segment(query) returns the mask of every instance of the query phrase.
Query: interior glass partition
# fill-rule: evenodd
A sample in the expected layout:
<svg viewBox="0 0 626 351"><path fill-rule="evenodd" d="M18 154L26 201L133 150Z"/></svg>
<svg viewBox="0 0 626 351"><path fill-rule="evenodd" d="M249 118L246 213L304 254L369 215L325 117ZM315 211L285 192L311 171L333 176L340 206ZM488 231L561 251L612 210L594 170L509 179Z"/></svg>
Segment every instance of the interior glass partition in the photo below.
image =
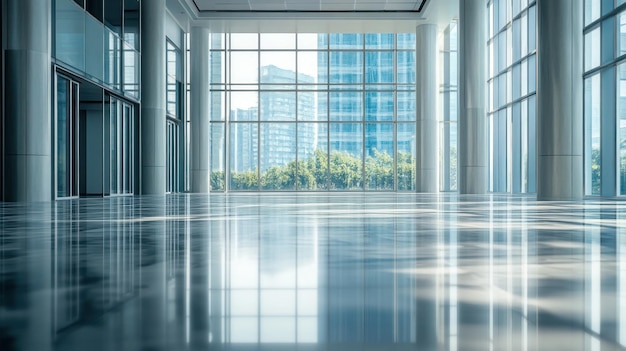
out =
<svg viewBox="0 0 626 351"><path fill-rule="evenodd" d="M78 172L79 149L78 145L79 131L79 83L70 79L60 75L56 75L56 110L55 133L55 146L56 188L55 193L57 198L65 198L78 196L79 187L78 182L79 177Z"/></svg>
<svg viewBox="0 0 626 351"><path fill-rule="evenodd" d="M418 152L414 136L416 126L415 69L415 33L333 33L329 34L307 33L232 33L214 33L211 37L211 76L210 83L211 117L211 190L267 191L332 190L408 191L415 189L415 156Z"/></svg>
<svg viewBox="0 0 626 351"><path fill-rule="evenodd" d="M107 108L104 121L106 127L105 130L105 172L105 195L126 195L134 193L134 155L135 135L134 108L130 103L112 96L108 95L105 101Z"/></svg>

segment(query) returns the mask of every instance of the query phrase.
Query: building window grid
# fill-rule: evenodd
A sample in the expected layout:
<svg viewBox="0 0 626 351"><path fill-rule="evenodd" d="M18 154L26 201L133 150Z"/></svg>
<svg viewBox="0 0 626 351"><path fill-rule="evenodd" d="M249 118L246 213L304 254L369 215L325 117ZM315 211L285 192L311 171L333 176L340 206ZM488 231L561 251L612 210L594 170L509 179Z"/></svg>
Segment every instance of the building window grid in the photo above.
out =
<svg viewBox="0 0 626 351"><path fill-rule="evenodd" d="M583 78L585 85L583 102L584 106L584 182L586 195L626 195L626 126L622 129L622 119L626 119L626 111L622 113L623 108L620 100L626 97L621 85L626 79L620 75L620 69L626 61L626 53L622 47L623 37L626 38L626 32L622 32L622 16L626 16L626 3L621 0L614 1L612 8L602 10L603 3L598 0L585 0L585 21L583 34L585 49ZM601 57L592 57L595 51L602 52L605 45L613 45L612 50L613 54L611 58ZM594 90L607 88L604 78L612 79L615 84L615 95ZM602 107L611 104L615 98L615 116L605 116ZM614 147L616 154L615 163L604 164L605 158L602 152L612 153ZM609 179L613 181L612 175L603 176L604 172L614 173L615 179L615 184L603 184L601 179ZM602 123L615 124L615 135L606 133L612 128L603 128ZM599 38L596 42L590 43L586 38L599 31ZM605 31L603 25L608 21L613 21L613 27L610 32ZM604 74L612 70L612 76ZM608 145L610 150L604 151ZM614 146L611 140L616 140ZM591 58L595 62L588 62ZM590 45L596 45L593 49Z"/></svg>
<svg viewBox="0 0 626 351"><path fill-rule="evenodd" d="M520 123L527 126L531 123L530 119L534 118L535 111L526 108L525 116L521 115L521 104L527 106L529 101L535 98L536 52L535 28L536 18L536 1L523 1L520 5L515 2L517 14L512 12L513 0L492 0L487 3L489 18L489 38L487 43L489 59L488 100L488 112L489 178L489 187L491 192L535 193L534 182L535 175L528 167L535 157L528 152L529 146L535 142L535 133L528 130L524 131L513 128L512 123L517 121L517 111L520 111ZM514 133L521 133L521 145L513 144ZM514 166L513 162L522 163Z"/></svg>
<svg viewBox="0 0 626 351"><path fill-rule="evenodd" d="M326 47L317 49L300 49L298 41L299 35L295 35L295 46L290 49L261 49L261 34L256 34L258 42L257 49L232 48L231 35L222 33L223 47L219 49L211 48L211 53L222 53L226 61L226 67L222 71L225 75L223 81L216 83L211 81L210 88L211 93L225 93L227 97L220 120L211 117L211 124L221 125L225 135L225 145L222 151L224 158L224 186L217 189L212 186L211 190L225 191L242 190L230 188L230 179L232 168L231 162L233 152L231 127L239 125L257 125L254 153L256 151L256 174L257 184L251 189L242 189L246 191L255 191L264 190L261 185L262 172L260 152L261 134L261 125L269 123L296 125L295 143L298 144L299 131L297 127L306 123L325 127L326 143L324 151L327 155L326 184L315 189L304 189L295 184L286 191L363 190L373 191L366 185L367 126L390 124L393 128L393 188L373 190L391 191L410 191L415 189L415 177L408 189L398 189L398 180L397 157L399 151L397 135L398 124L405 125L416 124L415 116L409 121L398 121L398 105L397 92L415 93L415 82L398 83L397 53L414 53L416 49L398 47L398 35L393 35L393 45L388 48L366 48L365 34L358 34L362 39L358 48L330 48L329 41L330 34L326 34ZM351 189L332 189L331 168L331 125L360 125L361 133L360 139L361 151L360 169L361 177L359 188ZM261 56L262 52L295 52L296 83L287 84L261 82ZM261 92L295 93L296 115L295 120L262 120L260 108ZM331 82L331 53L361 53L360 64L362 68L361 76L359 82L337 83ZM297 54L303 52L326 53L326 82L306 83L300 82L299 60ZM257 51L257 83L231 83L232 65L230 52L253 52ZM393 63L393 81L382 83L367 82L366 71L366 54L372 52L391 52ZM331 115L331 98L332 93L353 93L360 94L361 110L359 120L332 120ZM365 103L368 92L392 93L394 106L392 121L367 120ZM233 92L257 92L257 113L255 119L242 121L233 119L230 99ZM299 93L325 94L326 108L324 120L302 120L298 108ZM299 155L296 151L294 161L298 164ZM275 89L288 85L288 89ZM413 154L413 169L416 165ZM296 180L298 175L296 170Z"/></svg>

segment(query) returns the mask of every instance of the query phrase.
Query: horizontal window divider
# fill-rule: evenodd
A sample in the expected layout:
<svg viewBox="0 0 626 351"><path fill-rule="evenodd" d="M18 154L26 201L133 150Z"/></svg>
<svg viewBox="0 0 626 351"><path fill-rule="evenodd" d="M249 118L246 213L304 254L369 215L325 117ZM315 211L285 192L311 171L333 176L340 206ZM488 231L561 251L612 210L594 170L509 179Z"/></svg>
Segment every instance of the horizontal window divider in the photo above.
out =
<svg viewBox="0 0 626 351"><path fill-rule="evenodd" d="M595 67L587 71L583 74L583 79L586 79L597 74L606 69L617 65L618 63L619 62L623 62L623 60L620 61L612 61Z"/></svg>
<svg viewBox="0 0 626 351"><path fill-rule="evenodd" d="M510 102L505 105L499 107L495 110L491 110L486 113L489 115L494 114L501 111L513 106L514 104L523 102L523 101L528 99L534 96L536 96L536 92L532 92L532 93L525 95Z"/></svg>

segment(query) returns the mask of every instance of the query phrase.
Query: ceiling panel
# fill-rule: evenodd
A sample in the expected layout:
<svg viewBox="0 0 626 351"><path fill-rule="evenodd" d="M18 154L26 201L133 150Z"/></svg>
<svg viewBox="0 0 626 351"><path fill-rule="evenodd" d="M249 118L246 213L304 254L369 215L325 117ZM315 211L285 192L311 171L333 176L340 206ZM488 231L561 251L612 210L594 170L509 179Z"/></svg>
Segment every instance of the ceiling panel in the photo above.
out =
<svg viewBox="0 0 626 351"><path fill-rule="evenodd" d="M380 12L384 11L405 12L419 12L422 8L426 0L193 0L199 12Z"/></svg>

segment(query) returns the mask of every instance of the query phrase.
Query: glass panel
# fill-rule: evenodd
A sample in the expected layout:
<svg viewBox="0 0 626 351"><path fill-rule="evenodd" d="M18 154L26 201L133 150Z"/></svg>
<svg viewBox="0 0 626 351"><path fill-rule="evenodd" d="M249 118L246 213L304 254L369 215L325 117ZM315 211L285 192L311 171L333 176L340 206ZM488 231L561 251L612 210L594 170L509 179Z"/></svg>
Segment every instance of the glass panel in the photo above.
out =
<svg viewBox="0 0 626 351"><path fill-rule="evenodd" d="M262 121L296 121L296 92L260 92L260 117Z"/></svg>
<svg viewBox="0 0 626 351"><path fill-rule="evenodd" d="M363 52L348 52L340 51L338 52L330 52L329 73L330 73L329 80L330 83L339 84L360 84L363 80Z"/></svg>
<svg viewBox="0 0 626 351"><path fill-rule="evenodd" d="M327 130L327 124L315 123L299 123L297 127L298 139L298 147L297 188L300 190L323 190L327 189L328 183L328 171Z"/></svg>
<svg viewBox="0 0 626 351"><path fill-rule="evenodd" d="M394 113L394 101L393 92L366 92L365 97L366 121L392 121Z"/></svg>
<svg viewBox="0 0 626 351"><path fill-rule="evenodd" d="M585 25L586 25L592 22L600 17L601 5L601 0L585 0L585 7L584 11Z"/></svg>
<svg viewBox="0 0 626 351"><path fill-rule="evenodd" d="M585 128L586 150L585 154L586 164L586 189L587 193L595 195L600 194L601 186L601 123L600 96L601 92L600 85L600 75L597 74L585 80Z"/></svg>
<svg viewBox="0 0 626 351"><path fill-rule="evenodd" d="M254 123L231 123L230 128L230 190L258 190L258 124Z"/></svg>
<svg viewBox="0 0 626 351"><path fill-rule="evenodd" d="M104 65L104 79L107 84L117 89L121 89L121 40L112 32L105 30L104 36L105 34L104 42L105 46Z"/></svg>
<svg viewBox="0 0 626 351"><path fill-rule="evenodd" d="M296 46L296 35L292 33L280 33L276 34L272 33L260 33L261 50L274 49L280 49L295 50Z"/></svg>
<svg viewBox="0 0 626 351"><path fill-rule="evenodd" d="M231 83L236 84L249 84L258 82L258 72L259 68L258 59L258 52L247 52L231 52L230 57L230 65L235 69L231 69Z"/></svg>
<svg viewBox="0 0 626 351"><path fill-rule="evenodd" d="M397 121L412 121L416 120L416 92L397 92Z"/></svg>
<svg viewBox="0 0 626 351"><path fill-rule="evenodd" d="M210 61L211 59L210 66L211 64L210 82L212 84L217 84L226 83L226 67L225 52L221 52L210 52Z"/></svg>
<svg viewBox="0 0 626 351"><path fill-rule="evenodd" d="M71 101L69 89L69 81L59 76L57 82L57 135L56 139L57 149L56 157L57 173L57 197L65 197L69 196L70 159L69 140L69 123L68 116L71 109Z"/></svg>
<svg viewBox="0 0 626 351"><path fill-rule="evenodd" d="M348 34L330 33L329 36L329 42L330 46L329 46L331 50L338 49L363 49L363 39L361 34Z"/></svg>
<svg viewBox="0 0 626 351"><path fill-rule="evenodd" d="M415 84L416 80L416 60L414 51L406 52L397 52L397 84Z"/></svg>
<svg viewBox="0 0 626 351"><path fill-rule="evenodd" d="M528 131L529 135L528 146L528 192L532 193L536 192L536 96L532 95L528 100Z"/></svg>
<svg viewBox="0 0 626 351"><path fill-rule="evenodd" d="M330 121L362 121L363 117L362 112L362 101L363 97L361 92L329 92L329 99Z"/></svg>
<svg viewBox="0 0 626 351"><path fill-rule="evenodd" d="M394 190L394 125L389 123L365 124L366 130L365 140L366 154L365 165L366 189L373 190Z"/></svg>
<svg viewBox="0 0 626 351"><path fill-rule="evenodd" d="M536 47L536 6L533 6L529 8L528 13L528 46L529 52L535 51Z"/></svg>
<svg viewBox="0 0 626 351"><path fill-rule="evenodd" d="M320 37L325 37L325 34L307 33L297 33L297 45L298 49L303 50L310 50L325 49L324 45L320 41Z"/></svg>
<svg viewBox="0 0 626 351"><path fill-rule="evenodd" d="M371 83L392 83L394 80L394 75L393 52L382 51L384 52L375 51L377 52L366 52L366 59L365 63L366 67L366 84Z"/></svg>
<svg viewBox="0 0 626 351"><path fill-rule="evenodd" d="M327 83L327 52L297 52L298 80L298 84Z"/></svg>
<svg viewBox="0 0 626 351"><path fill-rule="evenodd" d="M617 89L617 110L618 136L619 160L620 164L619 167L620 175L619 179L620 193L622 195L626 195L626 64L623 63L618 66Z"/></svg>
<svg viewBox="0 0 626 351"><path fill-rule="evenodd" d="M327 120L327 98L328 94L325 92L298 92L298 121L322 121Z"/></svg>
<svg viewBox="0 0 626 351"><path fill-rule="evenodd" d="M85 12L71 0L56 0L55 33L55 55L57 59L84 72L85 62Z"/></svg>
<svg viewBox="0 0 626 351"><path fill-rule="evenodd" d="M103 22L103 1L105 0L86 0L86 8L88 12L98 20L98 21Z"/></svg>
<svg viewBox="0 0 626 351"><path fill-rule="evenodd" d="M133 49L130 45L124 44L123 60L124 64L124 70L123 74L124 80L124 90L127 94L136 98L139 98L139 78L140 66L139 59L140 61L139 53Z"/></svg>
<svg viewBox="0 0 626 351"><path fill-rule="evenodd" d="M105 25L120 36L122 35L122 14L123 0L106 0L104 10L104 21Z"/></svg>
<svg viewBox="0 0 626 351"><path fill-rule="evenodd" d="M397 49L400 50L415 50L416 48L416 38L414 33L401 33L397 34Z"/></svg>
<svg viewBox="0 0 626 351"><path fill-rule="evenodd" d="M256 121L258 118L258 94L255 90L254 92L231 92L230 95L231 99L230 106L231 109L230 118L231 121Z"/></svg>
<svg viewBox="0 0 626 351"><path fill-rule="evenodd" d="M210 183L210 190L215 191L221 191L225 190L225 158L226 154L225 149L225 123L210 123L210 160L211 164Z"/></svg>
<svg viewBox="0 0 626 351"><path fill-rule="evenodd" d="M525 12L523 12L520 21L521 19L521 30L520 28L521 34L521 55L523 56L527 55L528 51L528 14L525 10Z"/></svg>
<svg viewBox="0 0 626 351"><path fill-rule="evenodd" d="M104 79L103 74L104 58L104 42L103 44L104 36L104 26L99 22L87 15L86 20L86 73L97 79L102 81Z"/></svg>
<svg viewBox="0 0 626 351"><path fill-rule="evenodd" d="M123 167L123 191L126 195L132 192L131 187L132 177L131 179L132 172L131 168L133 167L131 160L132 153L133 147L131 141L131 137L133 130L131 127L132 125L132 115L131 108L128 104L124 104L123 129L123 160L124 158Z"/></svg>
<svg viewBox="0 0 626 351"><path fill-rule="evenodd" d="M601 43L601 29L602 28L598 27L586 34L585 34L584 38L585 42L585 59L584 61L585 71L589 70L600 65Z"/></svg>
<svg viewBox="0 0 626 351"><path fill-rule="evenodd" d="M139 0L124 0L124 40L131 45L134 49L139 50L140 46L140 23Z"/></svg>
<svg viewBox="0 0 626 351"><path fill-rule="evenodd" d="M261 190L291 190L295 189L296 166L296 124L292 123L261 123L260 155L261 163Z"/></svg>
<svg viewBox="0 0 626 351"><path fill-rule="evenodd" d="M211 121L225 121L225 113L226 93L223 91L210 91L211 107Z"/></svg>
<svg viewBox="0 0 626 351"><path fill-rule="evenodd" d="M617 48L616 50L617 56L622 56L620 55L626 54L626 12L622 12L622 13L618 15L617 24L617 34L616 44Z"/></svg>
<svg viewBox="0 0 626 351"><path fill-rule="evenodd" d="M528 92L533 94L536 90L536 55L533 55L529 57L528 64Z"/></svg>
<svg viewBox="0 0 626 351"><path fill-rule="evenodd" d="M397 126L397 148L398 152L397 157L397 189L400 191L404 191L415 190L416 148L416 125L413 123L399 123Z"/></svg>
<svg viewBox="0 0 626 351"><path fill-rule="evenodd" d="M236 50L244 49L249 51L250 49L254 50L258 49L258 43L259 39L258 34L254 33L234 33L230 35L230 39L231 49Z"/></svg>
<svg viewBox="0 0 626 351"><path fill-rule="evenodd" d="M111 99L110 108L110 134L109 132L110 140L110 148L109 152L110 162L110 171L111 193L113 195L119 193L118 188L118 169L119 171L118 162L118 138L118 128L119 130L118 122L119 114L118 101L115 99Z"/></svg>
<svg viewBox="0 0 626 351"><path fill-rule="evenodd" d="M394 49L394 34L381 34L377 33L375 34L365 34L365 49Z"/></svg>
<svg viewBox="0 0 626 351"><path fill-rule="evenodd" d="M362 179L363 173L363 125L354 123L330 123L330 130L329 138L330 148L330 184L331 190L363 190L363 185Z"/></svg>
<svg viewBox="0 0 626 351"><path fill-rule="evenodd" d="M295 83L295 77L296 65L295 52L268 52L260 52L261 58L261 83L288 83L292 84Z"/></svg>

